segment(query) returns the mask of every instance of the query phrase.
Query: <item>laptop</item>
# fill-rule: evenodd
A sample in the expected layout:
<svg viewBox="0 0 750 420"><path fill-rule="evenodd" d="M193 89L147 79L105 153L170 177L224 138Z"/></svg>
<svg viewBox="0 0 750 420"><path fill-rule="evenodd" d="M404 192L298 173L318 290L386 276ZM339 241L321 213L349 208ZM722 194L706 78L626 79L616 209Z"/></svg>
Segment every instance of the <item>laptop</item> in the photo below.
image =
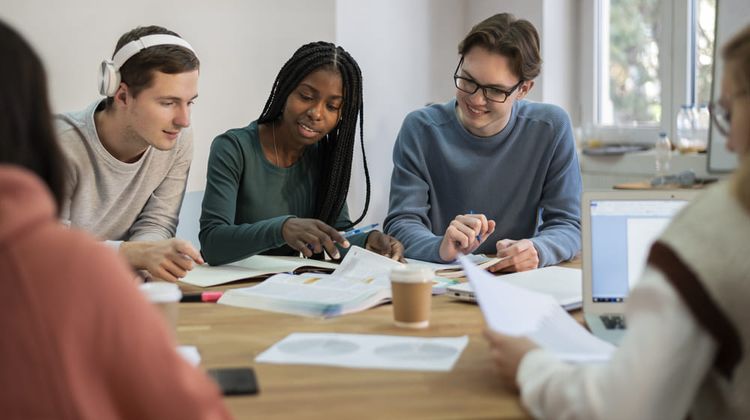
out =
<svg viewBox="0 0 750 420"><path fill-rule="evenodd" d="M629 294L642 274L652 244L664 230L674 216L697 194L693 190L645 190L641 191L618 191L584 192L582 199L582 244L583 302L584 320L593 334L614 344L619 344L627 325L624 314L624 308Z"/></svg>

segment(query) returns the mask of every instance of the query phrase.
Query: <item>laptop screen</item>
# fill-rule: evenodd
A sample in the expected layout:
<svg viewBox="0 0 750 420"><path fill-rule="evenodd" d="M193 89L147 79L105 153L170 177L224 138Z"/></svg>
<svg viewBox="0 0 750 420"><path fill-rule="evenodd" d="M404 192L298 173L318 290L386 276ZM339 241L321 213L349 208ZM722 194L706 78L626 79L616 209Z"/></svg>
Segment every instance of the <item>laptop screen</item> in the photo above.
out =
<svg viewBox="0 0 750 420"><path fill-rule="evenodd" d="M644 268L651 245L667 226L674 215L687 204L688 200L591 200L590 205L591 224L592 290L592 302L623 302L639 278Z"/></svg>

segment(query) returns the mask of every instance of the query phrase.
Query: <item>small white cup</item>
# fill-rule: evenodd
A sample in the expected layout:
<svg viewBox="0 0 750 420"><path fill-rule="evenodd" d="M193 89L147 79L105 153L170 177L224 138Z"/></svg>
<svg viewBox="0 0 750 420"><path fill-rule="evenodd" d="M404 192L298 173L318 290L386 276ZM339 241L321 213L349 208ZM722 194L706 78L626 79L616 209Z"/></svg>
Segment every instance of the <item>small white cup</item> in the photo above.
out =
<svg viewBox="0 0 750 420"><path fill-rule="evenodd" d="M182 297L182 293L177 284L165 282L148 282L139 285L139 288L146 298L159 309L170 327L173 334L175 333L178 319L178 305Z"/></svg>
<svg viewBox="0 0 750 420"><path fill-rule="evenodd" d="M430 314L434 273L431 269L423 267L411 267L407 266L393 268L390 273L394 319L394 323L397 327L417 329L429 327Z"/></svg>

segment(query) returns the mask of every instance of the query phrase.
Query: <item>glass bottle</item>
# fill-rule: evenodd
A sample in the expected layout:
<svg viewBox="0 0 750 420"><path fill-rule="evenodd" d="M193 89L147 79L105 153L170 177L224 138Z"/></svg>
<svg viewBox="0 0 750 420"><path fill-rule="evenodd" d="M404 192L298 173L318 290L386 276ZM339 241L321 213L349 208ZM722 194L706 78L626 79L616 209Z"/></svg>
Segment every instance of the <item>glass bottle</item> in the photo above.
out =
<svg viewBox="0 0 750 420"><path fill-rule="evenodd" d="M655 152L655 170L657 177L668 175L670 169L670 165L672 146L668 136L665 132L660 132L655 144L654 150Z"/></svg>
<svg viewBox="0 0 750 420"><path fill-rule="evenodd" d="M676 144L681 153L687 153L693 150L693 143L695 135L695 113L693 112L692 105L681 105L681 108L677 115L676 126Z"/></svg>
<svg viewBox="0 0 750 420"><path fill-rule="evenodd" d="M694 141L694 145L697 152L705 152L707 147L708 139L708 130L710 123L710 114L708 110L708 106L706 104L702 104L697 108L696 127L696 135Z"/></svg>

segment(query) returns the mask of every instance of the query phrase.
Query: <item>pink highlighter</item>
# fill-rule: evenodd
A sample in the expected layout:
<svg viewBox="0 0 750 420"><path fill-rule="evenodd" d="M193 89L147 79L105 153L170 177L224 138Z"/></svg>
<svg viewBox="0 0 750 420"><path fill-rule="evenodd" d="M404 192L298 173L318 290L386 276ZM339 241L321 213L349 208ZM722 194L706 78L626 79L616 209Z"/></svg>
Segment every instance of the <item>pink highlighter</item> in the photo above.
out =
<svg viewBox="0 0 750 420"><path fill-rule="evenodd" d="M223 294L223 292L219 291L207 291L209 292L189 293L184 293L180 302L195 302L216 303Z"/></svg>

